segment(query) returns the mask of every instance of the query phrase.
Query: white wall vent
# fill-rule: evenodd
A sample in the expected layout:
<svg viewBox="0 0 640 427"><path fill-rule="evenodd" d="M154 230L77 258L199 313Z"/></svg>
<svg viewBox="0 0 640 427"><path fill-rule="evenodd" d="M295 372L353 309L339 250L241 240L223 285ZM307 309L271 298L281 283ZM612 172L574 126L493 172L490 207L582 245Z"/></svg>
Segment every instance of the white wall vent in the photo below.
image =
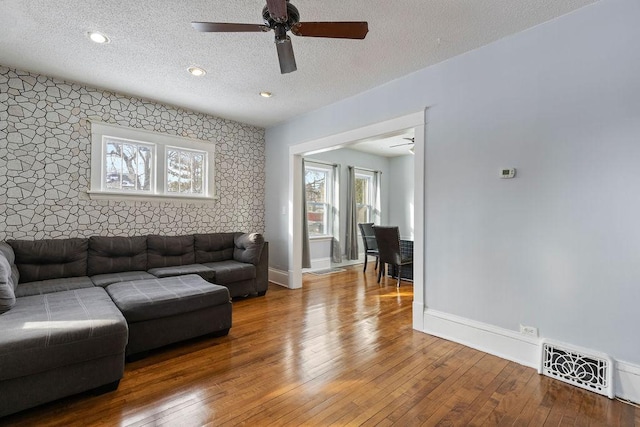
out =
<svg viewBox="0 0 640 427"><path fill-rule="evenodd" d="M539 373L609 397L614 399L613 374L614 362L608 355L545 340L542 343L542 355Z"/></svg>

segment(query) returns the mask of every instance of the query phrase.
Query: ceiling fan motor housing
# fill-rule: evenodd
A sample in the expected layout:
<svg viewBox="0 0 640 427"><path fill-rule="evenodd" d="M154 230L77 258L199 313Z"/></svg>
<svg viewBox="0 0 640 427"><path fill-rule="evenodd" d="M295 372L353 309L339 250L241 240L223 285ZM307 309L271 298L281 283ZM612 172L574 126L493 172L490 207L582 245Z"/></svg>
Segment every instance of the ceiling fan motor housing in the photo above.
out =
<svg viewBox="0 0 640 427"><path fill-rule="evenodd" d="M270 14L267 5L263 9L262 14L265 25L272 29L279 25L284 26L285 32L290 30L293 25L297 24L300 20L300 15L298 9L287 0L287 18L286 22L279 22L273 19Z"/></svg>

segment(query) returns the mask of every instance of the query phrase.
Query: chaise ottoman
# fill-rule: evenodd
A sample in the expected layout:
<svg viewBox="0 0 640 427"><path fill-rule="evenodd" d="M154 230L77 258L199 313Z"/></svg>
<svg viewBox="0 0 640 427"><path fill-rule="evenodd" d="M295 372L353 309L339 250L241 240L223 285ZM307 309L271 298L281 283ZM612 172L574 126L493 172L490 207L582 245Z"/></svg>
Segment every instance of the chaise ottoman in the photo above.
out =
<svg viewBox="0 0 640 427"><path fill-rule="evenodd" d="M108 285L105 289L124 316L129 327L129 339L126 349L127 357L169 344L207 334L227 335L232 323L232 308L228 288L207 282L197 274L162 278L127 281Z"/></svg>
<svg viewBox="0 0 640 427"><path fill-rule="evenodd" d="M90 390L104 391L115 390L124 372L125 348L127 341L127 322L103 289L93 287L17 298L14 308L0 316L0 417L53 400Z"/></svg>

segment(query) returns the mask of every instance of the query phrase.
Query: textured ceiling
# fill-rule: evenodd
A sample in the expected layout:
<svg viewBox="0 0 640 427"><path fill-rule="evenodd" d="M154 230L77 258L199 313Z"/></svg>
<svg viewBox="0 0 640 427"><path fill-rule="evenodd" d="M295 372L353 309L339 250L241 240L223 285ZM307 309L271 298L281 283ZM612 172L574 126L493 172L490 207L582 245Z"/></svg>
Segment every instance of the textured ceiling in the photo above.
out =
<svg viewBox="0 0 640 427"><path fill-rule="evenodd" d="M269 126L358 93L590 4L595 0L324 0L294 0L303 21L367 20L370 32L364 41L292 37L298 71L285 75L280 74L272 33L199 33L191 28L190 21L261 23L262 0L158 0L145 2L125 0L0 0L0 65L36 72L121 93L133 95L263 127ZM89 30L99 30L111 37L111 43L104 45L91 44L86 35ZM196 78L185 71L191 65L201 66L208 71L206 77ZM271 99L261 98L258 93L265 90L275 93Z"/></svg>

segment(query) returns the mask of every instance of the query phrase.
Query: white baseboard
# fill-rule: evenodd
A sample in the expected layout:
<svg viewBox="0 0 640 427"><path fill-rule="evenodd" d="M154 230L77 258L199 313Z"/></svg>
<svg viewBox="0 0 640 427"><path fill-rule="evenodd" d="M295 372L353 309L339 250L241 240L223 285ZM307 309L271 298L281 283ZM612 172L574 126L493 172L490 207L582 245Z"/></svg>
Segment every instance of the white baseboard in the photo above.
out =
<svg viewBox="0 0 640 427"><path fill-rule="evenodd" d="M538 370L540 365L541 355L541 339L522 335L514 331L431 309L424 310L422 332L459 343L464 345ZM621 361L615 361L613 379L616 396L634 402L640 402L640 366ZM419 330L419 324L418 313L414 312L413 328ZM414 302L413 310L420 310L422 305Z"/></svg>
<svg viewBox="0 0 640 427"><path fill-rule="evenodd" d="M273 283L284 287L289 288L289 275L287 271L285 271L273 268L268 268L268 280Z"/></svg>
<svg viewBox="0 0 640 427"><path fill-rule="evenodd" d="M327 257L328 258L323 258L311 259L311 266L312 267L303 269L303 273L330 269L332 266L331 258Z"/></svg>
<svg viewBox="0 0 640 427"><path fill-rule="evenodd" d="M616 396L633 402L640 403L640 366L621 361L616 361L616 368L614 372L614 381Z"/></svg>
<svg viewBox="0 0 640 427"><path fill-rule="evenodd" d="M424 332L480 350L523 365L538 369L540 357L540 350L539 339L522 335L506 329L427 308L424 312Z"/></svg>

